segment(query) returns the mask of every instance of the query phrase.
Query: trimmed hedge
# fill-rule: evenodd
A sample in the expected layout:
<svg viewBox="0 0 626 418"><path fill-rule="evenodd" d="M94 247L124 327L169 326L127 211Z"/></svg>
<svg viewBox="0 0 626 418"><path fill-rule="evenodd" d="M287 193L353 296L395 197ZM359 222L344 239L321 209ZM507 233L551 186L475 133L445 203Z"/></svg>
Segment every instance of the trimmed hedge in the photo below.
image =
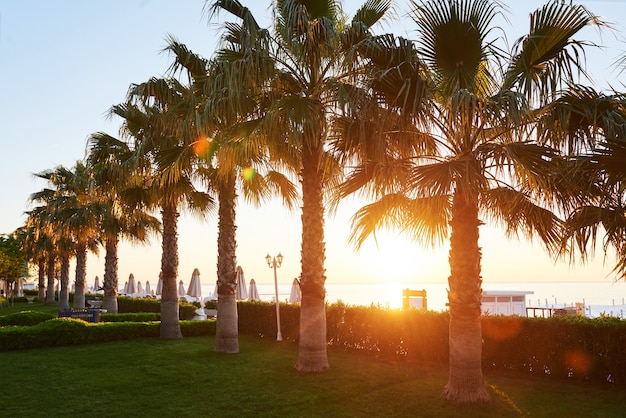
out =
<svg viewBox="0 0 626 418"><path fill-rule="evenodd" d="M626 321L608 317L595 319L580 317L525 318L500 316L483 318L483 338L484 342L483 355L485 368L490 369L508 370L550 377L614 383L626 385Z"/></svg>
<svg viewBox="0 0 626 418"><path fill-rule="evenodd" d="M160 322L128 322L106 323L88 323L79 319L65 318L55 318L33 326L16 326L4 327L0 329L0 351L84 344L123 340L128 340L136 338L158 338L160 331ZM184 337L211 335L215 333L215 321L180 321L181 331Z"/></svg>
<svg viewBox="0 0 626 418"><path fill-rule="evenodd" d="M6 316L0 317L0 326L9 326L13 325L20 326L32 326L57 317L53 314L51 314L42 312L26 311L16 313L12 314Z"/></svg>
<svg viewBox="0 0 626 418"><path fill-rule="evenodd" d="M547 377L611 383L626 385L626 321L615 318L600 318L594 319L582 317L525 318L513 316L486 316L481 319L483 334L483 363L486 370L496 370L536 375ZM406 359L447 364L449 353L448 335L449 325L449 314L414 310L404 311L377 307L349 306L341 303L326 306L327 334L328 344L346 349L364 351L380 357L391 359ZM276 333L275 304L262 302L238 302L239 333L275 337ZM282 333L285 340L297 341L299 330L299 305L280 304Z"/></svg>
<svg viewBox="0 0 626 418"><path fill-rule="evenodd" d="M117 300L118 302L118 313L130 313L149 312L160 313L161 310L160 305L160 299L148 298L138 298L123 296L118 296ZM194 318L195 312L199 305L197 306L189 302L180 300L179 303L179 320L190 320Z"/></svg>
<svg viewBox="0 0 626 418"><path fill-rule="evenodd" d="M120 313L116 314L110 313L101 313L100 316L102 322L143 322L160 321L160 314L152 312L140 312L138 313Z"/></svg>

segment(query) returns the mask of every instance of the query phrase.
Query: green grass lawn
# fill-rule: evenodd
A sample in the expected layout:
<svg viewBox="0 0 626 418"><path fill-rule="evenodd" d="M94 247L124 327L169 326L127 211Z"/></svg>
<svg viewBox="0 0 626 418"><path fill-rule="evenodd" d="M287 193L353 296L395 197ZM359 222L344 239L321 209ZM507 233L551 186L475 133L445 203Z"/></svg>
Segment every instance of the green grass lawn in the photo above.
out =
<svg viewBox="0 0 626 418"><path fill-rule="evenodd" d="M623 388L604 387L545 379L530 379L487 374L485 381L494 400L490 404L474 406L453 406L442 400L439 395L447 379L447 370L437 366L379 360L360 353L329 349L330 370L324 373L302 374L293 369L297 356L297 344L241 335L239 355L213 353L214 337L196 337L173 341L150 339L0 353L0 366L4 395L0 407L0 417L225 417L261 416L268 417L547 417L623 417L626 405Z"/></svg>

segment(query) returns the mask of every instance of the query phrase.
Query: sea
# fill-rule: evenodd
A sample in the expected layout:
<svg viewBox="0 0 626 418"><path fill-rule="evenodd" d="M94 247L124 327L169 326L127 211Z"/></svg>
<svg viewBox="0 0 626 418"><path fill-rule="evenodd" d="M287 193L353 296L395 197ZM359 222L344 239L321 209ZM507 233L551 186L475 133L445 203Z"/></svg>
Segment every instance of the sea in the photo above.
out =
<svg viewBox="0 0 626 418"><path fill-rule="evenodd" d="M526 307L546 308L557 309L574 306L578 303L583 303L585 316L596 317L603 315L625 318L626 312L626 281L577 281L575 282L509 282L483 283L483 291L516 291L533 292L526 295ZM346 304L367 306L374 305L392 308L402 307L402 289L426 290L428 310L446 311L448 283L334 283L326 281L326 302L333 303L340 301ZM274 283L257 283L260 299L266 301L276 301ZM278 297L281 302L289 301L292 283L278 283ZM215 298L215 284L202 284L203 298Z"/></svg>

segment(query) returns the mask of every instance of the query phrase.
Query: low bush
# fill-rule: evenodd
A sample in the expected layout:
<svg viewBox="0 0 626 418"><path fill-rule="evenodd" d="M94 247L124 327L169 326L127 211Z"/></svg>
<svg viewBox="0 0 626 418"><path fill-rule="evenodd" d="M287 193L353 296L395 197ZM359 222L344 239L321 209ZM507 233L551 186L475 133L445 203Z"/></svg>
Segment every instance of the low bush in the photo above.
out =
<svg viewBox="0 0 626 418"><path fill-rule="evenodd" d="M24 311L0 317L0 326L8 326L12 325L21 326L32 326L51 319L56 318L56 316L52 314L40 312Z"/></svg>
<svg viewBox="0 0 626 418"><path fill-rule="evenodd" d="M148 312L140 312L138 313L120 313L116 314L110 313L101 313L100 317L102 322L143 322L160 321L160 313Z"/></svg>
<svg viewBox="0 0 626 418"><path fill-rule="evenodd" d="M137 298L124 296L120 296L117 298L118 304L118 313L130 313L149 312L160 313L161 309L160 305L161 301L160 299L148 298ZM179 301L179 320L190 320L194 318L195 312L198 307L189 302L183 301Z"/></svg>

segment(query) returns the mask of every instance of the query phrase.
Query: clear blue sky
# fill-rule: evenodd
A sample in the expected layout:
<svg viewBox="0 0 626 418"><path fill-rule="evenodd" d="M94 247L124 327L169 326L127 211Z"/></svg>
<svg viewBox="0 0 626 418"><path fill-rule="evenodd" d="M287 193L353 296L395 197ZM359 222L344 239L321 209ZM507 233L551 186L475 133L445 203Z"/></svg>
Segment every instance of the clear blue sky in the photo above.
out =
<svg viewBox="0 0 626 418"><path fill-rule="evenodd" d="M167 34L172 34L198 54L208 58L214 52L219 31L203 14L204 0L111 0L100 2L72 0L0 0L0 134L2 162L0 166L0 232L8 234L23 224L28 196L45 185L33 179L32 173L62 165L69 167L84 156L87 136L101 130L117 136L120 120L106 120L105 115L110 106L123 101L129 85L165 73L171 58L161 52ZM445 281L448 275L447 247L434 250L425 249L391 233L382 233L379 250L371 239L357 255L347 243L350 217L362 202L351 201L342 206L337 214L327 219L327 278L334 283L369 281L401 282L417 289L420 283ZM238 260L249 278L261 283L273 281L273 273L264 263L264 255L282 253L286 260L279 272L279 279L288 282L300 274L300 213L287 213L276 201L258 210L241 204L238 214ZM565 262L554 263L540 249L530 244L504 240L500 230L484 228L481 239L483 250L483 274L485 282L537 280L606 280L614 260L603 267L603 255L599 253L594 264L572 268ZM214 282L216 273L216 218L203 221L182 216L180 227L180 278L188 284L193 268L200 268L203 282ZM138 280L156 282L160 268L160 238L156 236L148 247L123 244L119 250L119 279L122 284L131 272ZM590 29L590 39L609 46L605 51L594 53L589 62L590 71L604 87L608 82L620 89L626 79L608 67L626 47L609 31L600 38ZM528 14L543 2L510 0L505 3L512 9L504 26L510 43L528 28ZM592 11L610 21L624 35L624 29L619 23L626 15L626 1L583 1ZM244 0L262 24L267 24L269 1ZM413 28L409 21L387 22L383 30L411 36ZM103 260L89 257L88 280L103 274ZM361 1L343 1L346 12L351 15ZM397 1L398 16L403 15L407 2Z"/></svg>

